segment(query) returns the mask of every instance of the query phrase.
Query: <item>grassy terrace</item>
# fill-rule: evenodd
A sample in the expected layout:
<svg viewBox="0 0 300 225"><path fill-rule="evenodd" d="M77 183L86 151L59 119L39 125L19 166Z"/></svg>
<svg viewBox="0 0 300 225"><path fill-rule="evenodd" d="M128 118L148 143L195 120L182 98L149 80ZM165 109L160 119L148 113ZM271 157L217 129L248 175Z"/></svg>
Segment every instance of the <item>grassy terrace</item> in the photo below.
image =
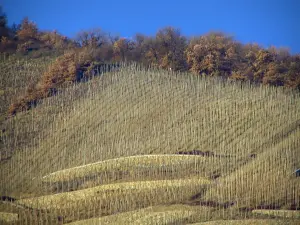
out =
<svg viewBox="0 0 300 225"><path fill-rule="evenodd" d="M206 179L200 179L167 180L145 181L135 182L131 182L112 184L104 185L77 191L61 193L52 195L30 198L22 199L17 201L18 204L27 206L33 208L39 208L43 209L54 208L72 207L72 201L78 208L78 201L88 201L92 198L96 198L98 202L111 196L126 195L130 195L139 194L136 196L142 198L145 197L151 197L151 201L158 202L163 200L171 202L179 198L184 199L189 196L200 191L201 189L201 185L209 184L211 182ZM163 190L167 191L161 195L157 195L157 193Z"/></svg>
<svg viewBox="0 0 300 225"><path fill-rule="evenodd" d="M179 223L184 221L190 218L194 218L194 219L207 216L213 209L206 207L194 207L185 205L175 204L174 205L168 206L164 205L160 206L153 206L137 210L127 212L123 213L118 213L113 215L90 219L73 222L69 223L69 225L81 225L88 224L86 225L103 224L116 224L114 225L121 224L159 224L168 222Z"/></svg>
<svg viewBox="0 0 300 225"><path fill-rule="evenodd" d="M43 181L52 182L66 181L78 178L83 178L97 175L97 173L108 171L113 171L117 170L124 171L130 170L131 171L141 170L148 169L146 170L171 169L180 169L184 170L185 167L190 167L194 166L194 170L203 163L204 164L206 159L204 157L191 155L177 155L171 154L169 155L150 155L132 156L113 159L103 161L89 164L68 169L57 171L43 177L42 178Z"/></svg>

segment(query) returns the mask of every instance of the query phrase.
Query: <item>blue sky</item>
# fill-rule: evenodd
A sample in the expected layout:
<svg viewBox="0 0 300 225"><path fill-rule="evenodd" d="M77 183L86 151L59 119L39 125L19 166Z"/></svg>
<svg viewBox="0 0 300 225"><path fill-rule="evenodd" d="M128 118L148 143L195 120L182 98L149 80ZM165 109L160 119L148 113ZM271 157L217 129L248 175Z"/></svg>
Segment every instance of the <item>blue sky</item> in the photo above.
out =
<svg viewBox="0 0 300 225"><path fill-rule="evenodd" d="M8 17L9 25L14 22L19 23L23 17L27 16L36 23L41 30L56 30L62 34L72 37L80 30L99 27L106 31L119 34L123 37L131 37L137 32L149 35L154 35L158 29L169 25L180 29L185 36L200 35L212 31L222 31L234 36L236 40L238 40L244 43L254 42L266 47L273 45L277 47L289 47L292 53L300 53L300 0L188 0L179 1L173 0L149 0L145 1L129 0L112 0L108 1L100 0L8 0L0 0L0 3Z"/></svg>

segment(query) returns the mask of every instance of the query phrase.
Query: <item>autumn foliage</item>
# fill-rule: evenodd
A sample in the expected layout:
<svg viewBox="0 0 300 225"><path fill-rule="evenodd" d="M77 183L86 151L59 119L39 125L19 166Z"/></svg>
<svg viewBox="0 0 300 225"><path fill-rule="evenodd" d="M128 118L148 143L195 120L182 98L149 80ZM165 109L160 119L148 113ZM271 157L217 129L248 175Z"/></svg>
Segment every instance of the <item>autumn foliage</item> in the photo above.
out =
<svg viewBox="0 0 300 225"><path fill-rule="evenodd" d="M91 57L91 55L88 48L82 48L84 49L72 50L67 52L61 56L56 59L43 74L40 81L36 85L32 84L27 90L24 96L19 97L15 102L11 104L8 111L9 115L13 115L17 113L31 108L36 105L38 101L47 97L51 96L57 92L58 88L62 88L68 86L68 85L93 75L92 72L95 67L102 62L95 63L97 62Z"/></svg>

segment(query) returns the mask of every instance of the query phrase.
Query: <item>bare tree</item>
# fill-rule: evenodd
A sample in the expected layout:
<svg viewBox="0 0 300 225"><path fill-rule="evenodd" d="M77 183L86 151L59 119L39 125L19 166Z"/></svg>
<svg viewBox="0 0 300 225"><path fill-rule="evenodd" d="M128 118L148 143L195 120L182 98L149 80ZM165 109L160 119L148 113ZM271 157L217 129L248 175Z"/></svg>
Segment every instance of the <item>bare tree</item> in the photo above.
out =
<svg viewBox="0 0 300 225"><path fill-rule="evenodd" d="M75 40L79 43L80 46L84 47L88 46L97 47L101 47L103 44L108 43L108 38L106 33L104 32L99 28L96 28L88 30L79 32L76 36Z"/></svg>

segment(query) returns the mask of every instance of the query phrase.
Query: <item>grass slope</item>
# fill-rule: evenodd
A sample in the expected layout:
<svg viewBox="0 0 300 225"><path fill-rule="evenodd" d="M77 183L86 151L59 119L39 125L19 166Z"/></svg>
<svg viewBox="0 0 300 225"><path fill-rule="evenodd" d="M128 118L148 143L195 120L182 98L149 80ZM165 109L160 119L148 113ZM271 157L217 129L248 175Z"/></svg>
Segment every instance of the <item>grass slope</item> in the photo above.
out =
<svg viewBox="0 0 300 225"><path fill-rule="evenodd" d="M21 122L16 123L12 120L8 121L4 120L7 116L8 109L10 104L26 92L26 88L32 84L34 84L40 79L41 75L54 58L50 56L33 59L26 59L25 57L7 56L0 54L0 161L9 159L12 155L14 150L21 149L24 147L24 139L29 138L33 138L35 134L34 130L32 128L26 132L22 132L24 135L20 139L19 133L13 132L20 126L28 127L28 122L23 123Z"/></svg>

